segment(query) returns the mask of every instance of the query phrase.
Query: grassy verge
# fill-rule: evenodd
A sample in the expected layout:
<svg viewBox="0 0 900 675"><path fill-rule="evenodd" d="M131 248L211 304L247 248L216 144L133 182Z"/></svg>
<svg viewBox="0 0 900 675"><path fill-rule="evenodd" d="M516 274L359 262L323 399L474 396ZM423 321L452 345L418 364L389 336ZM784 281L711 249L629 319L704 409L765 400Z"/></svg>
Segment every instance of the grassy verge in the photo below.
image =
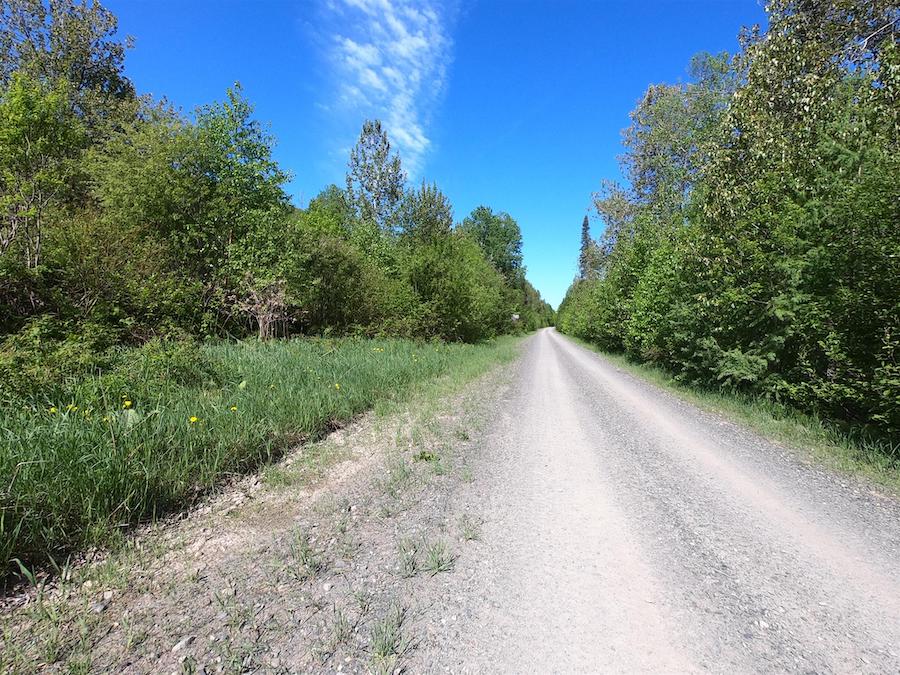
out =
<svg viewBox="0 0 900 675"><path fill-rule="evenodd" d="M42 406L3 405L0 409L0 472L5 484L0 486L0 560L32 562L61 557L76 547L109 543L130 526L186 505L229 475L253 469L279 456L286 447L322 434L334 425L374 406L389 407L429 381L448 374L455 378L471 378L495 363L515 356L515 337L480 345L440 345L398 340L299 340L261 344L251 342L203 346L189 369L197 372L183 379L168 360L161 366L154 355L136 354L134 367L68 383L63 396Z"/></svg>
<svg viewBox="0 0 900 675"><path fill-rule="evenodd" d="M615 365L704 409L721 413L768 438L807 452L824 464L838 470L862 474L900 496L900 443L886 439L869 439L859 433L842 429L816 416L803 413L774 401L732 393L695 387L678 381L668 372L658 367L635 362L622 355L605 352L591 344L579 339L565 336L586 348L601 354Z"/></svg>

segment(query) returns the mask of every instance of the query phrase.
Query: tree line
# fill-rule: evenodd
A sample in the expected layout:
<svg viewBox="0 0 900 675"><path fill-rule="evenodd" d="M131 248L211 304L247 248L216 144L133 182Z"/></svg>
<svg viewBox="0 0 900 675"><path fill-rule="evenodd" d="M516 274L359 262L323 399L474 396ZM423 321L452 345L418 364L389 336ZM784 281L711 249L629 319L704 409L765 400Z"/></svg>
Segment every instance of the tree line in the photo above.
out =
<svg viewBox="0 0 900 675"><path fill-rule="evenodd" d="M889 436L900 430L900 118L900 50L897 43L898 15L896 3L885 0L776 0L767 4L768 30L744 29L738 54L698 55L691 63L688 83L651 85L631 115L631 123L623 133L625 150L621 163L627 186L607 181L593 199L594 211L605 227L599 241L591 238L588 219L584 218L578 274L559 310L560 329L639 360L656 363L688 382L769 397L823 417Z"/></svg>
<svg viewBox="0 0 900 675"><path fill-rule="evenodd" d="M0 332L0 357L9 371L21 369L14 355L37 349L42 357L29 365L38 370L58 351L60 362L73 362L116 345L139 344L153 338L276 336L316 333L382 335L473 341L548 324L553 311L525 278L520 228L511 216L482 205L455 226L450 201L434 184L410 185L379 121L367 121L351 154L345 187L328 186L304 208L293 206L284 188L289 176L272 158L274 141L237 85L223 99L186 115L169 104L138 95L123 71L129 41L116 38L116 16L97 2L61 0L1 0L0 11Z"/></svg>

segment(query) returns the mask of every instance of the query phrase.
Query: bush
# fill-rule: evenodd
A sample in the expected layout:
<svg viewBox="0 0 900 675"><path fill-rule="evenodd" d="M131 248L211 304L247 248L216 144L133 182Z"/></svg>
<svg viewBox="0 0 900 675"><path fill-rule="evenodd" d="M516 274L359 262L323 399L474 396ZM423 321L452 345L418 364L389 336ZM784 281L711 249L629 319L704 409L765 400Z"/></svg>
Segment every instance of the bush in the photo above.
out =
<svg viewBox="0 0 900 675"><path fill-rule="evenodd" d="M44 316L31 320L20 332L5 338L0 344L0 405L44 409L64 399L73 383L91 374L110 368L115 361L111 348L117 337L104 327L89 323L81 324L60 321L50 316Z"/></svg>
<svg viewBox="0 0 900 675"><path fill-rule="evenodd" d="M423 246L414 251L410 258L409 280L424 307L425 330L427 335L452 340L475 342L490 338L511 327L512 307L506 304L505 284L502 276L484 258L478 245L466 235L454 233L438 238L432 243Z"/></svg>

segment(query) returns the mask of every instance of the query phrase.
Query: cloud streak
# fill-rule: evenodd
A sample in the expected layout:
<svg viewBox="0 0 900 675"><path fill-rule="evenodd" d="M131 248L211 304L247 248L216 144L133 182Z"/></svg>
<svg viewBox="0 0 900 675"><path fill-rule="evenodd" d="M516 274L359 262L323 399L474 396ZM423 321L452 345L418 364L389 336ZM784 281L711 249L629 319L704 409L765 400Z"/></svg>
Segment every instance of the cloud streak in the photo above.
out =
<svg viewBox="0 0 900 675"><path fill-rule="evenodd" d="M406 170L414 178L420 175L431 144L428 131L431 116L443 92L452 48L448 14L436 0L330 0L327 7L333 26L328 56L337 76L336 102L343 111L353 113L359 125L364 118L379 117L386 127L392 142L399 151Z"/></svg>

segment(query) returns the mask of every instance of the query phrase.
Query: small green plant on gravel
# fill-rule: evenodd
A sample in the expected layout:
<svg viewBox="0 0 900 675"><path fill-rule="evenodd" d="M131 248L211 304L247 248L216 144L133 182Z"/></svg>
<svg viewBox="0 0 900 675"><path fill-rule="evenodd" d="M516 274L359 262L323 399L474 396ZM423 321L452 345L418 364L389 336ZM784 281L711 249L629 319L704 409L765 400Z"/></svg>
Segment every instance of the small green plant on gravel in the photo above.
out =
<svg viewBox="0 0 900 675"><path fill-rule="evenodd" d="M42 655L46 663L50 664L55 663L61 658L63 647L59 626L55 624L51 624L44 627L42 650Z"/></svg>
<svg viewBox="0 0 900 675"><path fill-rule="evenodd" d="M370 610L374 601L374 597L371 591L365 588L360 588L352 591L352 596L356 602L356 603L361 615L367 614Z"/></svg>
<svg viewBox="0 0 900 675"><path fill-rule="evenodd" d="M297 578L303 580L315 577L324 570L325 564L319 552L315 550L311 544L309 536L302 532L298 531L294 533L289 545L291 556L295 564L293 571Z"/></svg>
<svg viewBox="0 0 900 675"><path fill-rule="evenodd" d="M319 645L315 650L319 659L323 663L333 656L340 646L348 642L352 636L355 626L346 613L337 607L333 607L332 614L327 624L326 634Z"/></svg>
<svg viewBox="0 0 900 675"><path fill-rule="evenodd" d="M438 540L427 544L425 551L425 558L422 566L423 570L430 572L433 575L443 572L450 571L454 566L455 558L450 550L443 541Z"/></svg>
<svg viewBox="0 0 900 675"><path fill-rule="evenodd" d="M430 465L431 469L435 475L445 475L448 471L447 465L442 459L443 455L433 450L427 449L423 449L413 455L413 460L419 462L426 462Z"/></svg>
<svg viewBox="0 0 900 675"><path fill-rule="evenodd" d="M235 603L234 593L231 588L227 588L220 592L218 591L213 591L213 599L222 611L226 613L231 613Z"/></svg>
<svg viewBox="0 0 900 675"><path fill-rule="evenodd" d="M442 476L448 474L450 470L449 465L445 462L438 458L437 460L431 463L431 468L433 473L437 476Z"/></svg>
<svg viewBox="0 0 900 675"><path fill-rule="evenodd" d="M419 547L417 542L409 538L405 538L400 540L398 548L399 554L399 563L400 575L405 578L413 577L418 573L419 569L418 555Z"/></svg>
<svg viewBox="0 0 900 675"><path fill-rule="evenodd" d="M343 559L348 560L352 559L359 551L362 545L360 540L355 537L349 532L344 533L339 535L338 542L337 552Z"/></svg>
<svg viewBox="0 0 900 675"><path fill-rule="evenodd" d="M435 462L439 459L437 454L431 450L423 449L414 455L413 458L416 461Z"/></svg>
<svg viewBox="0 0 900 675"><path fill-rule="evenodd" d="M332 625L333 636L336 641L342 643L347 641L351 637L354 627L347 614L338 609L335 609Z"/></svg>
<svg viewBox="0 0 900 675"><path fill-rule="evenodd" d="M89 654L80 653L67 660L66 667L67 672L71 675L87 674L91 671L92 661Z"/></svg>
<svg viewBox="0 0 900 675"><path fill-rule="evenodd" d="M334 645L342 644L348 641L351 637L354 629L354 625L347 614L336 607L333 612L331 623L331 640Z"/></svg>
<svg viewBox="0 0 900 675"><path fill-rule="evenodd" d="M253 672L252 666L259 648L258 644L245 638L240 633L233 633L227 638L216 642L216 650L221 660L222 672L231 673Z"/></svg>
<svg viewBox="0 0 900 675"><path fill-rule="evenodd" d="M384 617L374 622L370 633L372 661L373 669L378 673L390 673L394 671L397 661L407 648L403 633L403 628L406 617L406 609L399 605L394 604L388 610Z"/></svg>
<svg viewBox="0 0 900 675"><path fill-rule="evenodd" d="M481 520L474 517L469 514L463 514L458 521L460 536L463 541L476 541L481 539Z"/></svg>
<svg viewBox="0 0 900 675"><path fill-rule="evenodd" d="M382 483L382 488L386 494L395 499L399 497L403 489L412 477L412 471L409 465L402 457L396 456L389 460L386 467L387 474Z"/></svg>
<svg viewBox="0 0 900 675"><path fill-rule="evenodd" d="M73 581L73 570L68 564L57 569L58 584L52 594L48 590L48 581L46 575L35 575L20 563L21 574L33 585L35 595L25 606L15 625L4 618L0 638L0 672L34 672L33 664L37 661L48 666L62 664L68 672L87 672L93 635L100 618L90 607L90 591L84 593L80 591L80 584Z"/></svg>
<svg viewBox="0 0 900 675"><path fill-rule="evenodd" d="M0 638L0 645L4 645L0 652L0 672L16 672L20 669L15 665L23 662L27 659L22 652L22 649L13 640L13 631L11 627L4 626Z"/></svg>
<svg viewBox="0 0 900 675"><path fill-rule="evenodd" d="M468 483L472 483L474 480L474 476L472 470L469 466L463 466L460 471L460 478L463 482Z"/></svg>
<svg viewBox="0 0 900 675"><path fill-rule="evenodd" d="M280 465L271 465L264 468L261 474L262 481L267 485L274 488L280 488L289 487L297 483L298 476L297 472L288 470L284 467Z"/></svg>
<svg viewBox="0 0 900 675"><path fill-rule="evenodd" d="M351 504L349 499L343 498L334 506L334 523L335 531L340 534L346 534L350 528L351 522Z"/></svg>
<svg viewBox="0 0 900 675"><path fill-rule="evenodd" d="M127 613L122 617L121 624L125 633L125 651L131 653L137 647L143 643L147 638L149 634L146 629L136 627L133 619Z"/></svg>
<svg viewBox="0 0 900 675"><path fill-rule="evenodd" d="M227 615L226 624L232 631L241 631L242 628L252 623L254 618L254 610L252 606L241 602L233 602L226 611Z"/></svg>
<svg viewBox="0 0 900 675"><path fill-rule="evenodd" d="M424 431L420 423L417 422L412 425L409 434L409 441L412 447L422 446L425 442L425 438Z"/></svg>

